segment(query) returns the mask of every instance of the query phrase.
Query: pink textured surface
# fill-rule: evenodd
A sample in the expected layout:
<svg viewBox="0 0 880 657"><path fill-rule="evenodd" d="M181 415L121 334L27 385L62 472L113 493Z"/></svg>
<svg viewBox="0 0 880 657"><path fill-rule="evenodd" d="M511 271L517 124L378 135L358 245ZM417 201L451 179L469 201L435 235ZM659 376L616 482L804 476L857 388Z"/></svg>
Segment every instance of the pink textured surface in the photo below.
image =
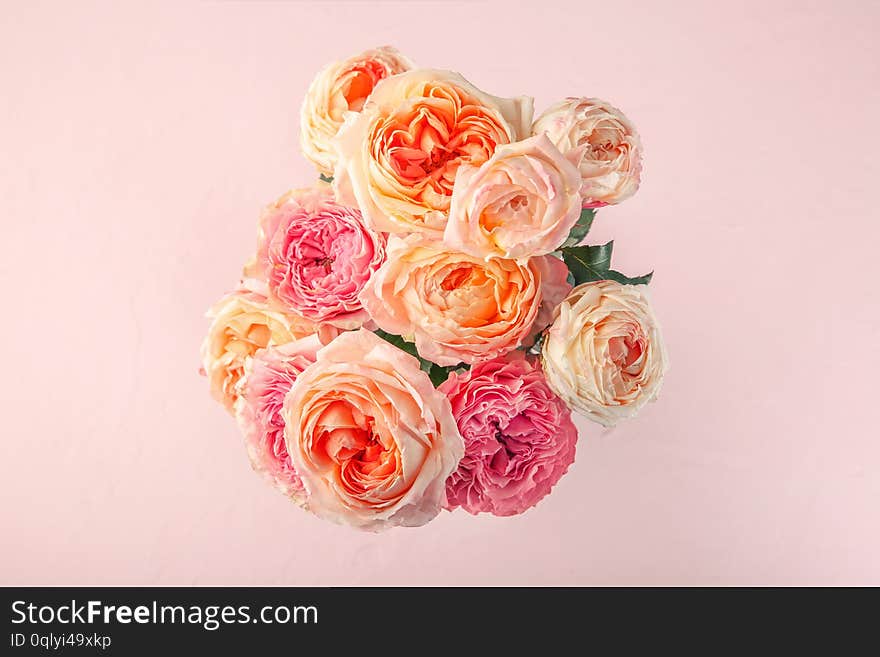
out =
<svg viewBox="0 0 880 657"><path fill-rule="evenodd" d="M880 8L875 2L625 3L535 3L408 2L155 4L123 9L113 5L5 3L0 11L0 144L0 191L3 376L2 381L0 583L473 584L643 584L880 583L880 447L875 420L880 312L876 279L880 48L876 37ZM660 401L612 432L583 423L576 464L551 496L530 513L511 519L445 514L425 528L369 536L324 523L292 507L249 469L241 439L197 372L204 311L231 283L254 246L257 211L287 188L310 183L315 176L298 153L297 110L312 75L328 61L388 42L424 65L456 69L490 93L535 95L538 111L564 95L599 95L623 109L641 130L647 155L643 188L631 201L599 212L594 239L617 238L619 269L636 274L654 267L653 299L665 330L672 366Z"/></svg>

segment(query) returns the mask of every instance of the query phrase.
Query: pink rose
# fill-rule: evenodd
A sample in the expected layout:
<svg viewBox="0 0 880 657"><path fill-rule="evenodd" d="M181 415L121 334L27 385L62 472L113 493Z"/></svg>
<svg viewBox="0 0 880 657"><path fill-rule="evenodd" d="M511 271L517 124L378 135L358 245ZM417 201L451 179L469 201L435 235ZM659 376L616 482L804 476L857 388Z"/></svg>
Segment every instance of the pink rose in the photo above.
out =
<svg viewBox="0 0 880 657"><path fill-rule="evenodd" d="M619 203L634 194L639 187L642 155L639 137L632 123L617 109L606 102L595 98L568 98L548 108L534 123L532 131L535 135L544 133L578 167L583 180L581 192L584 207L596 207Z"/></svg>
<svg viewBox="0 0 880 657"><path fill-rule="evenodd" d="M376 531L393 526L421 526L436 517L444 500L446 479L456 468L465 448L445 396L433 386L417 359L368 331L361 329L341 334L317 353L316 362L299 374L286 397L282 413L288 451L309 495L308 507L315 515L339 523Z"/></svg>
<svg viewBox="0 0 880 657"><path fill-rule="evenodd" d="M385 259L385 237L367 228L363 223L359 210L336 204L328 187L317 189L295 190L286 194L266 209L261 217L257 253L254 261L248 265L246 272L263 278L267 283L270 295L283 305L312 321L331 324L343 329L356 328L369 318L358 299L359 293Z"/></svg>
<svg viewBox="0 0 880 657"><path fill-rule="evenodd" d="M499 146L489 160L477 168L465 165L459 168L452 196L449 218L443 240L453 248L476 256L518 258L551 253L563 243L580 216L581 208L581 178L578 169L559 152L546 136L541 135L512 144Z"/></svg>
<svg viewBox="0 0 880 657"><path fill-rule="evenodd" d="M441 244L413 235L405 239L393 236L389 239L387 260L361 294L362 302L372 318L381 329L413 341L422 357L443 366L477 362L509 352L526 343L551 320L553 307L563 299L570 289L566 279L568 270L562 261L553 256L540 256L524 260L476 257L451 250Z"/></svg>
<svg viewBox="0 0 880 657"><path fill-rule="evenodd" d="M578 433L567 407L549 388L537 360L518 351L505 357L477 364L470 371L460 374L453 372L440 388L449 398L457 424L465 442L465 453L456 472L447 480L447 507L453 509L460 506L470 513L488 512L502 517L519 514L535 505L548 494L574 461Z"/></svg>
<svg viewBox="0 0 880 657"><path fill-rule="evenodd" d="M289 456L284 438L284 420L281 413L284 400L297 376L315 360L317 350L321 348L322 342L316 334L286 344L257 351L245 367L245 374L235 408L237 421L244 435L249 458L254 470L263 475L286 495L302 506L306 502L307 494Z"/></svg>

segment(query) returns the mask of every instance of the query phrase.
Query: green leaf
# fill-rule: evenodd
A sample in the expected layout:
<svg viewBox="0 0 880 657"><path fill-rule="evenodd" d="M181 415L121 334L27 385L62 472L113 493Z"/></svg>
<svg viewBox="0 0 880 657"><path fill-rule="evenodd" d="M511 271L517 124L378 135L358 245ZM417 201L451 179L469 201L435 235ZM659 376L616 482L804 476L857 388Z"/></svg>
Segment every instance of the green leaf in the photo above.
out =
<svg viewBox="0 0 880 657"><path fill-rule="evenodd" d="M606 278L612 280L616 281L622 284L637 285L648 285L653 276L653 272L641 276L633 277L629 277L615 270L608 270L606 273Z"/></svg>
<svg viewBox="0 0 880 657"><path fill-rule="evenodd" d="M638 277L629 277L611 268L611 259L613 248L613 240L603 245L567 247L561 249L562 258L567 266L574 285L579 285L583 283L604 280L611 280L624 284L635 285L648 284L653 276L653 272Z"/></svg>
<svg viewBox="0 0 880 657"><path fill-rule="evenodd" d="M435 387L437 387L447 380L450 373L454 368L452 367L443 367L432 363L428 373L431 380Z"/></svg>
<svg viewBox="0 0 880 657"><path fill-rule="evenodd" d="M409 354L414 356L420 360L422 360L418 353L415 344L407 341L401 336L388 333L378 328L374 333L388 342Z"/></svg>
<svg viewBox="0 0 880 657"><path fill-rule="evenodd" d="M325 176L322 172L319 176L319 180L326 183L332 183L334 178L332 177L334 176Z"/></svg>
<svg viewBox="0 0 880 657"><path fill-rule="evenodd" d="M587 282L605 280L610 269L610 265L613 248L613 240L603 245L567 247L561 249L563 259L574 278L575 286Z"/></svg>
<svg viewBox="0 0 880 657"><path fill-rule="evenodd" d="M590 208L583 208L578 220L571 230L568 237L562 245L564 247L571 247L580 244L589 232L591 227L597 210Z"/></svg>
<svg viewBox="0 0 880 657"><path fill-rule="evenodd" d="M421 370L427 374L435 387L443 383L448 377L450 372L460 366L454 366L444 367L423 358L419 355L414 343L406 341L402 336L391 334L379 329L373 332L386 341L398 348L415 357L419 362Z"/></svg>
<svg viewBox="0 0 880 657"><path fill-rule="evenodd" d="M542 351L542 347L546 336L545 332L541 332L536 338L532 346L526 350L528 354L536 355L540 355Z"/></svg>

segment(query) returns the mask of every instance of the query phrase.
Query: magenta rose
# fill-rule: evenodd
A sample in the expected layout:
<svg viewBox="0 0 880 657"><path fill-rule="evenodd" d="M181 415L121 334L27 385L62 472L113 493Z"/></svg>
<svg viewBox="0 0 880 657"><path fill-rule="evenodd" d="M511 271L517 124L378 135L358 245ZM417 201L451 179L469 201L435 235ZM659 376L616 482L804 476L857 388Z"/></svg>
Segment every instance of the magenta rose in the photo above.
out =
<svg viewBox="0 0 880 657"><path fill-rule="evenodd" d="M264 476L286 495L300 505L304 505L307 497L306 490L289 456L284 437L285 423L281 413L285 397L299 374L315 361L317 350L323 346L319 336L315 334L283 345L259 350L248 363L235 408L236 419L244 435L249 458L254 470Z"/></svg>
<svg viewBox="0 0 880 657"><path fill-rule="evenodd" d="M358 328L370 319L357 298L360 292L385 259L385 236L365 227L359 210L337 204L328 186L319 188L290 191L265 210L261 218L256 258L246 267L245 273L259 277L266 281L271 297L289 309L314 322L325 323L344 329Z"/></svg>
<svg viewBox="0 0 880 657"><path fill-rule="evenodd" d="M573 462L578 434L566 405L548 387L538 360L517 351L505 356L477 364L465 373L454 373L438 388L448 396L459 430L465 440L465 454L457 470L446 480L447 509L460 507L473 514L487 512L499 516L512 516L526 511L547 495Z"/></svg>

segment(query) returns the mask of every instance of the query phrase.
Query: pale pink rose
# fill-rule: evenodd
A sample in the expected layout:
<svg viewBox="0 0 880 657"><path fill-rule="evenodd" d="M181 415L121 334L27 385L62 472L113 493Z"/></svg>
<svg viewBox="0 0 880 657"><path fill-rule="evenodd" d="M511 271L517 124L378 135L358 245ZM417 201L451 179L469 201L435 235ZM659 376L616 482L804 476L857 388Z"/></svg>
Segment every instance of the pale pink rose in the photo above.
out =
<svg viewBox="0 0 880 657"><path fill-rule="evenodd" d="M443 239L452 248L475 256L517 258L548 254L560 247L579 218L581 210L580 186L581 180L579 170L566 159L544 134L523 141L498 147L491 158L479 167L464 165L459 168L453 191L449 216Z"/></svg>
<svg viewBox="0 0 880 657"><path fill-rule="evenodd" d="M257 251L254 261L247 266L246 273L266 280L270 296L282 305L314 322L331 324L343 329L360 327L369 318L358 300L358 294L385 259L385 236L365 227L358 210L338 204L334 199L329 188L325 187L290 191L266 209L261 217Z"/></svg>
<svg viewBox="0 0 880 657"><path fill-rule="evenodd" d="M527 136L532 115L532 100L528 98L501 99L480 91L457 73L434 70L413 70L379 81L360 114L348 116L336 140L338 158L333 185L341 201L360 207L368 224L381 231L393 233L426 232L440 239L445 227L456 172L462 164L478 166L489 159L497 146L517 141Z"/></svg>
<svg viewBox="0 0 880 657"><path fill-rule="evenodd" d="M316 334L283 345L258 350L247 364L235 408L237 422L245 438L246 447L252 467L298 504L305 505L307 494L289 456L284 438L284 420L281 413L284 400L297 376L307 367L315 361L316 352L324 345Z"/></svg>
<svg viewBox="0 0 880 657"><path fill-rule="evenodd" d="M302 106L300 116L300 136L302 152L318 169L321 174L332 175L336 162L336 155L333 142L348 112L359 112L379 81L412 68L412 63L394 48L385 46L363 52L340 62L333 63L324 68L312 81Z"/></svg>
<svg viewBox="0 0 880 657"><path fill-rule="evenodd" d="M556 310L554 322L546 332L542 350L544 372L551 387L572 409L605 426L612 426L622 419L634 416L645 404L657 397L669 364L659 327L647 297L647 286L626 285L607 280L582 284L573 289Z"/></svg>
<svg viewBox="0 0 880 657"><path fill-rule="evenodd" d="M212 396L232 414L239 394L239 386L247 361L257 350L271 346L284 344L317 332L320 328L310 321L273 305L267 297L258 291L259 285L252 281L245 281L239 288L221 298L207 313L212 322L208 333L201 346L203 372L208 378ZM328 339L332 334L333 329L324 329Z"/></svg>
<svg viewBox="0 0 880 657"><path fill-rule="evenodd" d="M570 411L548 386L537 359L517 350L504 357L476 364L468 372L454 373L438 388L449 397L454 416L465 443L465 453L456 472L447 480L447 508L461 507L473 514L485 512L500 516L510 516L524 512L545 497L573 463L578 432L571 419Z"/></svg>
<svg viewBox="0 0 880 657"><path fill-rule="evenodd" d="M388 259L361 293L361 300L375 322L381 329L413 341L421 357L443 366L471 363L501 355L517 348L545 326L551 315L553 306L563 298L570 288L566 281L568 271L563 262L553 256L540 256L526 260L492 258L486 259L448 250L444 245L413 235L408 238L390 237L388 245Z"/></svg>
<svg viewBox="0 0 880 657"><path fill-rule="evenodd" d="M445 482L463 456L464 446L445 396L435 389L415 358L368 331L361 329L341 334L318 352L316 362L300 373L286 397L282 413L288 451L309 495L308 509L323 519L375 531L394 526L421 526L436 517L445 498Z"/></svg>
<svg viewBox="0 0 880 657"><path fill-rule="evenodd" d="M633 125L619 110L602 100L594 98L569 98L552 105L536 120L532 128L533 134L545 134L579 169L583 182L581 193L584 207L596 207L619 203L636 193L640 182L642 149L639 137Z"/></svg>

